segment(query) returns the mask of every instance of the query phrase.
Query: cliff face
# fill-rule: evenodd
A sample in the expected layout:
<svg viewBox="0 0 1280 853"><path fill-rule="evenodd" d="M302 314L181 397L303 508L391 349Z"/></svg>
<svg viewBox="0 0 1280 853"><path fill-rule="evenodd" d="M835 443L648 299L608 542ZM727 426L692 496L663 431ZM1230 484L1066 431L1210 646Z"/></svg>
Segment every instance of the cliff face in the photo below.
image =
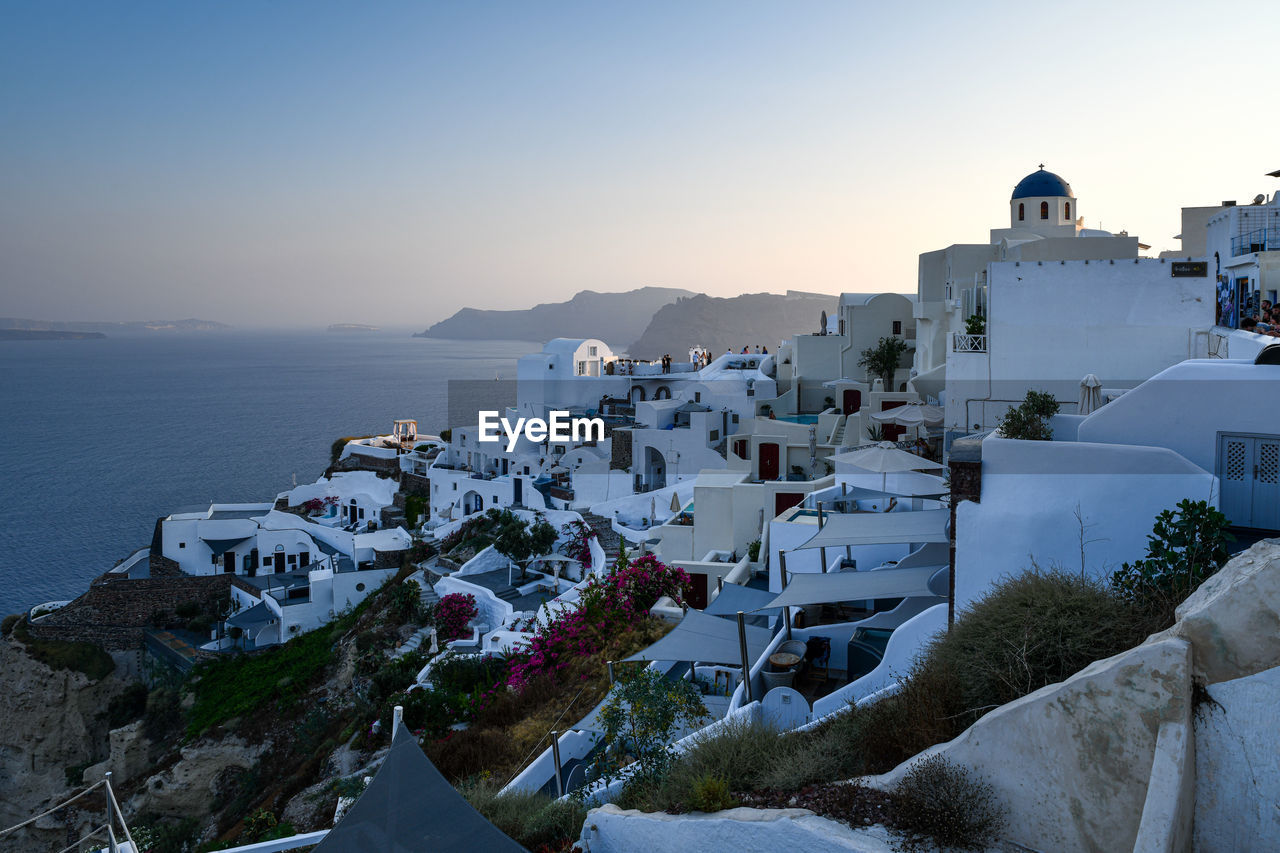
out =
<svg viewBox="0 0 1280 853"><path fill-rule="evenodd" d="M716 357L729 349L739 353L744 346L764 345L774 352L781 341L798 333L819 331L822 311L833 317L838 303L838 297L792 291L785 295L761 293L722 299L699 294L659 309L644 332L631 346L628 354L636 358L653 359L668 353L682 361L691 346L703 345Z"/></svg>
<svg viewBox="0 0 1280 853"><path fill-rule="evenodd" d="M124 683L112 675L95 682L77 671L53 670L28 656L20 643L12 639L0 640L0 718L0 791L0 827L15 824L48 807L72 791L67 784L67 768L79 768L106 757L107 737L106 709L109 700L123 690ZM56 850L66 845L64 821L45 817L30 834L18 833L19 837L0 840L0 849L44 849L42 843L50 842ZM91 796L82 803L88 808L101 806L101 798ZM73 826L79 826L78 818L72 817Z"/></svg>
<svg viewBox="0 0 1280 853"><path fill-rule="evenodd" d="M695 295L690 291L672 288L647 287L621 293L580 292L567 302L543 304L524 310L481 310L466 308L414 337L493 340L506 339L542 342L558 337L584 338L589 337L601 339L615 349L624 349L640 336L656 311L675 302L679 298Z"/></svg>

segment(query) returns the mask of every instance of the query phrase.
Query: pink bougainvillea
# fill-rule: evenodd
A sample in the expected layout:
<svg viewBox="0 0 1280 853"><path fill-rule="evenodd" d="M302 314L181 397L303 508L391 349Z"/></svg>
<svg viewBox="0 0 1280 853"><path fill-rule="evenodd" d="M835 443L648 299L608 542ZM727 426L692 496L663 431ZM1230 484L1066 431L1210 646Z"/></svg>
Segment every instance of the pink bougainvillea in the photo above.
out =
<svg viewBox="0 0 1280 853"><path fill-rule="evenodd" d="M596 536L593 529L583 521L575 519L564 526L561 530L561 534L567 538L563 547L565 555L579 561L585 566L590 565L591 561L590 540Z"/></svg>
<svg viewBox="0 0 1280 853"><path fill-rule="evenodd" d="M525 647L509 659L506 687L519 691L535 677L555 673L565 669L573 658L589 656L603 649L608 638L643 618L661 596L668 596L681 603L690 578L682 569L667 566L651 555L644 555L607 578L591 580L583 590L576 607L562 611L548 624L531 626L534 634Z"/></svg>
<svg viewBox="0 0 1280 853"><path fill-rule="evenodd" d="M443 642L469 636L468 622L477 615L478 611L475 597L471 594L451 593L442 597L436 607L435 624L439 641Z"/></svg>

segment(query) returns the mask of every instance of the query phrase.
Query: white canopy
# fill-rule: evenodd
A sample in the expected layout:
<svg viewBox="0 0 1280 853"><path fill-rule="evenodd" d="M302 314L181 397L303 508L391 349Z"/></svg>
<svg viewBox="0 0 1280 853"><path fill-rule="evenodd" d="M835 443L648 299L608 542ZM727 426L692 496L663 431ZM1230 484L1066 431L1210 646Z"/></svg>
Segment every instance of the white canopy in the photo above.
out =
<svg viewBox="0 0 1280 853"><path fill-rule="evenodd" d="M874 513L834 514L827 516L824 526L816 531L810 539L798 546L797 550L810 548L903 543L936 543L950 541L945 527L949 519L949 509Z"/></svg>
<svg viewBox="0 0 1280 853"><path fill-rule="evenodd" d="M630 661L693 661L737 665L741 665L741 653L736 619L726 619L691 609L673 630L648 648L626 659ZM772 633L767 629L745 625L749 661L755 661L772 639Z"/></svg>
<svg viewBox="0 0 1280 853"><path fill-rule="evenodd" d="M900 449L892 442L884 441L872 446L834 455L828 458L832 462L843 462L866 471L878 473L889 473L944 468L941 463L932 461Z"/></svg>
<svg viewBox="0 0 1280 853"><path fill-rule="evenodd" d="M870 414L871 419L880 423L889 423L907 427L936 426L941 424L944 419L944 412L940 408L917 402Z"/></svg>
<svg viewBox="0 0 1280 853"><path fill-rule="evenodd" d="M883 598L934 597L927 581L938 571L937 566L901 569L887 569L857 572L799 573L791 577L787 587L768 604L770 608Z"/></svg>

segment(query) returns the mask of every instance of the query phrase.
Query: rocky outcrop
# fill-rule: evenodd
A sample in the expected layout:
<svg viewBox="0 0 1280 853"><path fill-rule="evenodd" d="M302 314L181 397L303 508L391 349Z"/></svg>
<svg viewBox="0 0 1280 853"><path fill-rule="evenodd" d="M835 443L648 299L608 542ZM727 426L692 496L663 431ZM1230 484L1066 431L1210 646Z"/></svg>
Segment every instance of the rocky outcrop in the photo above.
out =
<svg viewBox="0 0 1280 853"><path fill-rule="evenodd" d="M28 656L18 640L0 640L0 702L0 810L0 827L17 823L59 801L72 791L67 784L68 773L79 782L78 769L106 757L107 729L104 710L125 685L118 678L108 677L94 682L80 672L52 669ZM65 836L60 823L47 821L40 825L56 835L37 834L25 836L28 847L11 849L44 849L35 839L56 842ZM4 839L18 844L23 839ZM55 850L69 842L54 845Z"/></svg>
<svg viewBox="0 0 1280 853"><path fill-rule="evenodd" d="M238 737L229 736L219 740L207 739L181 749L178 761L148 779L146 785L129 802L126 811L135 814L149 813L165 817L200 817L208 814L223 801L223 789L229 771L246 770L252 767L265 748L261 745L251 745Z"/></svg>
<svg viewBox="0 0 1280 853"><path fill-rule="evenodd" d="M778 344L798 333L819 331L822 312L834 315L839 302L836 296L790 291L784 295L767 293L747 294L729 298L722 298L700 295L680 300L657 311L643 335L628 349L633 357L649 359L668 353L680 360L686 359L689 348L696 345L706 346L714 358L729 349L737 353L745 346L764 345L776 353Z"/></svg>

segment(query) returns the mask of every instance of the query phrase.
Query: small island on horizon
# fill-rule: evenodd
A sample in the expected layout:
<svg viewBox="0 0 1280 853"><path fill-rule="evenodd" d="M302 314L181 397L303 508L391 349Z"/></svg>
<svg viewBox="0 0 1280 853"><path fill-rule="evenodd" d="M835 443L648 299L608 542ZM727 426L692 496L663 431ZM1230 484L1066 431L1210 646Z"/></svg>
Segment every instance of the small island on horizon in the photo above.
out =
<svg viewBox="0 0 1280 853"><path fill-rule="evenodd" d="M338 333L365 332L373 332L380 331L380 327L371 325L352 323L338 323L327 326L327 332Z"/></svg>
<svg viewBox="0 0 1280 853"><path fill-rule="evenodd" d="M0 329L0 341L29 341L105 339L107 336L101 332L85 331L57 330L9 329Z"/></svg>

